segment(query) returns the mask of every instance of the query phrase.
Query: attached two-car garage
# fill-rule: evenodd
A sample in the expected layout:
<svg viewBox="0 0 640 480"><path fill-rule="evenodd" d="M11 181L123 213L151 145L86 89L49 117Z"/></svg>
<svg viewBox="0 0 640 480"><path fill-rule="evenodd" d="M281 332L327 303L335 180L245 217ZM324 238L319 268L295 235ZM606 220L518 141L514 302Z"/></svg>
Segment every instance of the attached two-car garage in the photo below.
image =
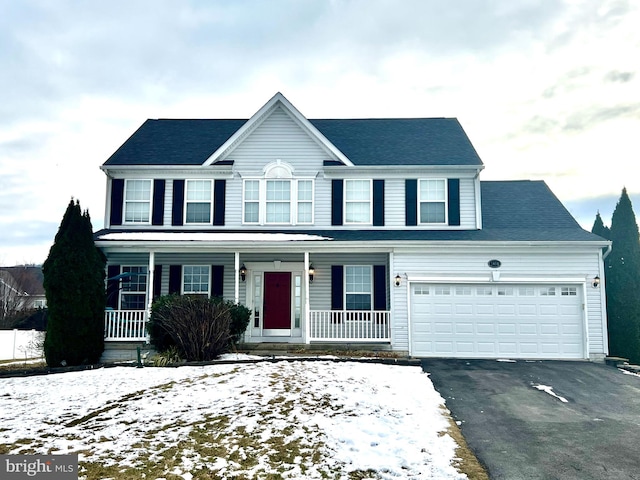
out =
<svg viewBox="0 0 640 480"><path fill-rule="evenodd" d="M569 359L587 359L582 286L574 284L440 284L411 282L410 290L410 355L418 357Z"/></svg>

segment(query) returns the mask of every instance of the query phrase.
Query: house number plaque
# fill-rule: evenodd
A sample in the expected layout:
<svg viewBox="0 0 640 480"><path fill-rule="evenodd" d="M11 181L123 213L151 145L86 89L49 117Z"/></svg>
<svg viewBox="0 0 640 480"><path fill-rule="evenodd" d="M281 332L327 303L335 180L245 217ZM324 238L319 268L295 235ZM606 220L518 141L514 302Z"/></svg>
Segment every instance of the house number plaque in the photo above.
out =
<svg viewBox="0 0 640 480"><path fill-rule="evenodd" d="M491 268L498 268L501 266L501 262L500 261L496 259L491 259L493 260L488 261L488 266Z"/></svg>

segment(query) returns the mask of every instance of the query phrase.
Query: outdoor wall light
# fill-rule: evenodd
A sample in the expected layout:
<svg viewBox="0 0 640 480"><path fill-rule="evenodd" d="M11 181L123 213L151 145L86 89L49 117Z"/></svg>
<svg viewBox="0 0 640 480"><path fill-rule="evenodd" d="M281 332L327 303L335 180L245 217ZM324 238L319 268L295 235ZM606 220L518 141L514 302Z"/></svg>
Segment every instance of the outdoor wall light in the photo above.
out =
<svg viewBox="0 0 640 480"><path fill-rule="evenodd" d="M395 286L397 287L401 285L401 277L398 273L395 277Z"/></svg>
<svg viewBox="0 0 640 480"><path fill-rule="evenodd" d="M597 288L600 284L600 277L596 275L593 280L592 284L593 288Z"/></svg>
<svg viewBox="0 0 640 480"><path fill-rule="evenodd" d="M315 270L313 266L313 264L312 263L309 267L308 274L309 272L309 282L312 283L314 279L315 274Z"/></svg>
<svg viewBox="0 0 640 480"><path fill-rule="evenodd" d="M244 262L240 268L240 272L239 270L241 280L244 282L246 279L247 269Z"/></svg>

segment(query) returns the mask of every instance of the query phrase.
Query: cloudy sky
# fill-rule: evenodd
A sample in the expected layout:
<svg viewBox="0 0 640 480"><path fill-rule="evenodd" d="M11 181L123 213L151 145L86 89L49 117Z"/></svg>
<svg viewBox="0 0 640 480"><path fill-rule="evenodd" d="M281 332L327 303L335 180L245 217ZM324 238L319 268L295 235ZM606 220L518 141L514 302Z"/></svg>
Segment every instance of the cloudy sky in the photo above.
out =
<svg viewBox="0 0 640 480"><path fill-rule="evenodd" d="M146 118L248 118L279 90L308 118L409 117L458 117L485 164L482 179L544 179L584 227L590 229L598 209L607 225L623 186L629 191L637 214L640 210L640 2L633 0L347 0L164 1L160 0L58 1L2 0L0 4L0 265L43 262L71 196L90 212L95 230L103 226L106 179L99 167Z"/></svg>

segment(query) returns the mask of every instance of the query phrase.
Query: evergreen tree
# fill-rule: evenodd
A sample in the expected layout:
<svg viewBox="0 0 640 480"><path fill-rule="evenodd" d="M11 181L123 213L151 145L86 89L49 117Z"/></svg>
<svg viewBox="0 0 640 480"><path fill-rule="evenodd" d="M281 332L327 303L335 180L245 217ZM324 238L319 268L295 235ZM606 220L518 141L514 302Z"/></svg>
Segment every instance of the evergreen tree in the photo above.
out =
<svg viewBox="0 0 640 480"><path fill-rule="evenodd" d="M606 239L610 239L610 229L604 225L601 217L599 212L598 212L592 228L591 232L602 237Z"/></svg>
<svg viewBox="0 0 640 480"><path fill-rule="evenodd" d="M605 263L609 343L610 354L627 358L634 362L640 362L640 297L638 293L640 289L640 244L638 228L630 199L625 188L622 193L613 214L609 233L612 244L612 250Z"/></svg>
<svg viewBox="0 0 640 480"><path fill-rule="evenodd" d="M46 362L50 366L91 364L98 362L104 348L104 327L105 293L104 281L106 260L103 254L94 244L91 221L87 210L83 213L78 202L72 199L64 215L47 259L43 265L44 281L49 316L44 346Z"/></svg>

